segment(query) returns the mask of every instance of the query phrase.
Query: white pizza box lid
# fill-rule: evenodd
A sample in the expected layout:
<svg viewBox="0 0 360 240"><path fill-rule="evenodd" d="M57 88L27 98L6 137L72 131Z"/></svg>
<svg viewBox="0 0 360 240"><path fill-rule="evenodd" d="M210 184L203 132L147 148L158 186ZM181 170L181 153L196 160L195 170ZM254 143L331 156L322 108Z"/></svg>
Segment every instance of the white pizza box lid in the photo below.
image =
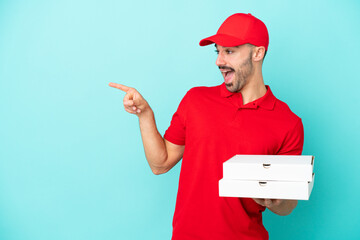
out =
<svg viewBox="0 0 360 240"><path fill-rule="evenodd" d="M314 161L314 156L308 155L236 155L223 163L223 178L226 179L251 180L261 180L294 181L300 181L311 182L313 173Z"/></svg>

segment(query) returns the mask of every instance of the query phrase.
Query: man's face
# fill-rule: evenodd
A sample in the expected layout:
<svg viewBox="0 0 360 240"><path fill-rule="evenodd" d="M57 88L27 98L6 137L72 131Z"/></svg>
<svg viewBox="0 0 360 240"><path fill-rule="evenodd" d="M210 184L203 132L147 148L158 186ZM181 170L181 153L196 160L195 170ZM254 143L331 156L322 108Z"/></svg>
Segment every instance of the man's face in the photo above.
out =
<svg viewBox="0 0 360 240"><path fill-rule="evenodd" d="M231 92L239 92L246 84L253 73L252 54L252 45L248 44L238 46L234 47L226 47L215 45L218 56L216 62L216 64L219 68L224 78L225 84L227 89Z"/></svg>

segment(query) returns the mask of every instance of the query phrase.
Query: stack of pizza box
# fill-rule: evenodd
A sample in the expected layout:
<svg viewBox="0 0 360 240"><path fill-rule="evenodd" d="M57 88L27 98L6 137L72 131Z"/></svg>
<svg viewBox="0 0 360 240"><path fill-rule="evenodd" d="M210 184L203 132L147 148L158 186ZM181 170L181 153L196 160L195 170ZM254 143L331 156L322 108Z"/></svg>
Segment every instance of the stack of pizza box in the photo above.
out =
<svg viewBox="0 0 360 240"><path fill-rule="evenodd" d="M223 163L223 177L219 182L219 196L224 197L266 198L267 199L283 199L308 200L312 190L314 182L314 175L313 171L314 163L314 156L306 155L236 155Z"/></svg>

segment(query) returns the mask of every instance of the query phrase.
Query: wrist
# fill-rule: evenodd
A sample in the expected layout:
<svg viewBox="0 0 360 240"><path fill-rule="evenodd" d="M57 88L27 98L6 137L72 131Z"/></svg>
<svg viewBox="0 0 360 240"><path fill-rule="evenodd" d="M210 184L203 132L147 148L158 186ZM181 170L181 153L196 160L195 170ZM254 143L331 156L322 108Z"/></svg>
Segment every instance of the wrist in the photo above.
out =
<svg viewBox="0 0 360 240"><path fill-rule="evenodd" d="M149 107L151 106L149 106L139 113L137 115L140 121L149 119L154 118L154 114L151 108Z"/></svg>

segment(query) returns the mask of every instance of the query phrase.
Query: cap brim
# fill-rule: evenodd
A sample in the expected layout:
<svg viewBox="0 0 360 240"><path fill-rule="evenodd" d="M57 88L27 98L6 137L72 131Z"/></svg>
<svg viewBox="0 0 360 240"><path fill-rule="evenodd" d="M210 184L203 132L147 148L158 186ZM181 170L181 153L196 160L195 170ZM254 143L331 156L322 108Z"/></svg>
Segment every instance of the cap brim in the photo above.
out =
<svg viewBox="0 0 360 240"><path fill-rule="evenodd" d="M221 34L217 34L201 40L199 43L200 46L204 46L215 43L218 45L226 47L232 47L241 45L247 43L246 41L240 39L229 35Z"/></svg>

